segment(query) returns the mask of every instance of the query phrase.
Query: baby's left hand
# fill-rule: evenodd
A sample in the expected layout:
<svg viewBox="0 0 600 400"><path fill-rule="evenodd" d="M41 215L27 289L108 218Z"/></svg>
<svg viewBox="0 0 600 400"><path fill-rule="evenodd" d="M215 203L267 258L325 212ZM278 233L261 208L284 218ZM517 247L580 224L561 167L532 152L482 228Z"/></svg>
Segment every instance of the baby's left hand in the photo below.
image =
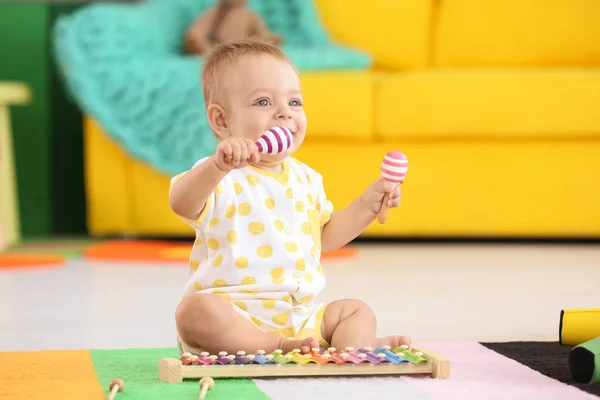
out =
<svg viewBox="0 0 600 400"><path fill-rule="evenodd" d="M400 185L395 186L392 184L383 180L382 178L379 178L371 184L360 197L361 201L369 211L377 215L381 209L384 197L386 193L390 193L387 204L389 208L395 208L399 207L401 200L401 192Z"/></svg>

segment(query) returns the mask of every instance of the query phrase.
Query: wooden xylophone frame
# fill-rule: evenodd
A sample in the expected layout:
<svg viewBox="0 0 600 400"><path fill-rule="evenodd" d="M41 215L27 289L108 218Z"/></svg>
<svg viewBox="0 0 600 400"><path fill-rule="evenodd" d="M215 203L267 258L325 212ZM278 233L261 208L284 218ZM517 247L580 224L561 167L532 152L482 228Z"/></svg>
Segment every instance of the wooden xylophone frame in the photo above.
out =
<svg viewBox="0 0 600 400"><path fill-rule="evenodd" d="M218 378L270 377L349 376L399 375L420 374L428 375L437 379L447 379L450 375L450 358L428 349L421 348L412 350L423 352L423 357L429 362L417 364L403 362L399 364L373 364L367 363L355 364L351 363L337 364L332 363L322 364L280 364L212 365L184 365L180 359L174 358L163 358L159 360L159 380L168 383L181 383L185 379L197 379L205 377Z"/></svg>

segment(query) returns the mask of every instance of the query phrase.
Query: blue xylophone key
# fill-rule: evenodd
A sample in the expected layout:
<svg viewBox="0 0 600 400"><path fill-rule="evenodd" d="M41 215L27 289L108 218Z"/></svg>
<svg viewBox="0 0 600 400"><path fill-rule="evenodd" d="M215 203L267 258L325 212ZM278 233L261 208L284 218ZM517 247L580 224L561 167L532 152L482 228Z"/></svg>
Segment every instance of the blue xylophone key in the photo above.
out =
<svg viewBox="0 0 600 400"><path fill-rule="evenodd" d="M404 358L400 357L388 349L383 347L378 347L375 351L376 354L382 353L390 363L395 364L399 364L404 361L405 361Z"/></svg>

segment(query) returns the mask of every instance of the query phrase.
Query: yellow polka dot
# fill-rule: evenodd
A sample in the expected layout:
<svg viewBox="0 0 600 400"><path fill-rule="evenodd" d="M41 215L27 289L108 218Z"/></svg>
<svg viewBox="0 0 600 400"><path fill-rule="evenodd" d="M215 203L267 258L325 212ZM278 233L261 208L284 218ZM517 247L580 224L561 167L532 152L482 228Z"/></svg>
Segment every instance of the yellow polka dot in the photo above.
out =
<svg viewBox="0 0 600 400"><path fill-rule="evenodd" d="M213 228L221 221L217 218L213 218L210 222L209 226L211 227L209 228Z"/></svg>
<svg viewBox="0 0 600 400"><path fill-rule="evenodd" d="M258 295L259 293L258 291L242 290L239 292L242 293L253 295Z"/></svg>
<svg viewBox="0 0 600 400"><path fill-rule="evenodd" d="M233 244L237 243L238 239L238 235L237 231L233 230L228 233L228 241Z"/></svg>
<svg viewBox="0 0 600 400"><path fill-rule="evenodd" d="M295 210L299 212L303 212L305 209L305 203L302 201L297 201L295 205Z"/></svg>
<svg viewBox="0 0 600 400"><path fill-rule="evenodd" d="M232 304L234 304L241 309L245 311L247 311L248 307L247 307L246 303L239 301L237 301Z"/></svg>
<svg viewBox="0 0 600 400"><path fill-rule="evenodd" d="M307 181L311 186L312 184L312 180L311 176L307 174L306 177Z"/></svg>
<svg viewBox="0 0 600 400"><path fill-rule="evenodd" d="M240 215L245 216L249 215L251 211L251 206L247 203L243 203L238 206L238 211Z"/></svg>
<svg viewBox="0 0 600 400"><path fill-rule="evenodd" d="M300 184L304 184L303 180L301 176L297 176L297 179Z"/></svg>
<svg viewBox="0 0 600 400"><path fill-rule="evenodd" d="M236 195L240 195L242 192L242 188L241 184L240 184L236 182L235 184L234 182L234 188Z"/></svg>
<svg viewBox="0 0 600 400"><path fill-rule="evenodd" d="M248 259L244 257L238 257L235 261L235 265L236 267L241 269L249 267L248 266Z"/></svg>
<svg viewBox="0 0 600 400"><path fill-rule="evenodd" d="M215 189L215 193L220 194L223 192L223 188L222 184L218 184L216 188Z"/></svg>
<svg viewBox="0 0 600 400"><path fill-rule="evenodd" d="M214 286L219 287L227 286L228 285L226 281L221 279L218 279L214 281Z"/></svg>
<svg viewBox="0 0 600 400"><path fill-rule="evenodd" d="M249 285L254 284L256 283L256 279L254 277L248 276L249 277L244 277L242 280L242 284L245 285Z"/></svg>
<svg viewBox="0 0 600 400"><path fill-rule="evenodd" d="M277 325L281 325L280 326L284 325L288 322L289 316L289 314L285 312L276 315L272 318L273 322Z"/></svg>
<svg viewBox="0 0 600 400"><path fill-rule="evenodd" d="M209 239L207 242L208 247L213 250L217 250L219 247L219 242L215 239Z"/></svg>
<svg viewBox="0 0 600 400"><path fill-rule="evenodd" d="M296 243L292 242L286 242L285 246L288 251L292 253L296 252L298 250L298 246Z"/></svg>
<svg viewBox="0 0 600 400"><path fill-rule="evenodd" d="M265 227L262 223L255 221L251 223L250 223L248 227L248 231L253 234L256 235L258 235L264 232L265 231Z"/></svg>
<svg viewBox="0 0 600 400"><path fill-rule="evenodd" d="M196 282L194 284L194 288L199 291L203 290L202 289L202 287L200 283Z"/></svg>
<svg viewBox="0 0 600 400"><path fill-rule="evenodd" d="M271 282L272 282L277 285L281 285L285 279L283 275L283 268L276 268L272 270L271 271Z"/></svg>
<svg viewBox="0 0 600 400"><path fill-rule="evenodd" d="M200 246L202 244L202 240L200 238L196 238L194 242L194 247Z"/></svg>
<svg viewBox="0 0 600 400"><path fill-rule="evenodd" d="M227 218L232 218L236 213L236 208L234 205L230 205L228 206L227 206L225 215L226 215Z"/></svg>
<svg viewBox="0 0 600 400"><path fill-rule="evenodd" d="M257 248L257 253L259 256L260 257L264 259L268 259L272 254L273 251L270 245L264 245Z"/></svg>
<svg viewBox="0 0 600 400"><path fill-rule="evenodd" d="M312 283L313 279L313 277L310 273L306 272L304 276L305 280L310 283Z"/></svg>
<svg viewBox="0 0 600 400"><path fill-rule="evenodd" d="M259 319L254 316L250 316L251 319L257 327L259 327L263 324L262 323Z"/></svg>
<svg viewBox="0 0 600 400"><path fill-rule="evenodd" d="M214 266L220 266L223 260L223 256L221 254L217 254L213 259L211 263Z"/></svg>
<svg viewBox="0 0 600 400"><path fill-rule="evenodd" d="M271 210L273 210L275 206L275 203L273 199L271 198L266 198L264 201L267 208Z"/></svg>
<svg viewBox="0 0 600 400"><path fill-rule="evenodd" d="M271 333L284 338L294 338L296 334L295 329L292 325L291 327L284 328L273 332Z"/></svg>
<svg viewBox="0 0 600 400"><path fill-rule="evenodd" d="M292 299L291 301L291 296L289 295L285 295L282 300L286 302L291 303Z"/></svg>
<svg viewBox="0 0 600 400"><path fill-rule="evenodd" d="M212 294L220 295L225 297L230 300L231 300L231 297L229 293L218 290L214 290L213 289Z"/></svg>
<svg viewBox="0 0 600 400"><path fill-rule="evenodd" d="M199 267L199 262L197 261L190 261L189 266L193 271L197 271Z"/></svg>
<svg viewBox="0 0 600 400"><path fill-rule="evenodd" d="M283 221L279 220L275 220L274 223L275 227L278 231L282 231L284 229L284 225Z"/></svg>
<svg viewBox="0 0 600 400"><path fill-rule="evenodd" d="M263 307L266 309L271 309L275 307L276 303L276 301L271 299L272 300L262 300Z"/></svg>
<svg viewBox="0 0 600 400"><path fill-rule="evenodd" d="M299 258L295 264L296 269L303 271L305 268L305 260L304 258Z"/></svg>
<svg viewBox="0 0 600 400"><path fill-rule="evenodd" d="M305 222L303 223L302 224L301 229L303 233L308 235L312 233L311 232L310 223L309 222Z"/></svg>
<svg viewBox="0 0 600 400"><path fill-rule="evenodd" d="M259 184L259 180L258 179L255 175L249 174L247 177L248 182L252 185L257 185Z"/></svg>
<svg viewBox="0 0 600 400"><path fill-rule="evenodd" d="M311 193L308 193L307 196L307 198L309 205L313 205L314 203L314 199Z"/></svg>
<svg viewBox="0 0 600 400"><path fill-rule="evenodd" d="M309 294L309 295L302 297L299 301L299 302L304 304L309 303L311 302L313 298L313 294Z"/></svg>
<svg viewBox="0 0 600 400"><path fill-rule="evenodd" d="M317 252L317 248L313 246L311 249L311 256L314 258L316 258Z"/></svg>
<svg viewBox="0 0 600 400"><path fill-rule="evenodd" d="M289 198L293 198L294 195L293 188L290 188L286 190L286 196Z"/></svg>
<svg viewBox="0 0 600 400"><path fill-rule="evenodd" d="M283 268L276 268L272 270L271 270L270 274L272 278L279 278L283 276L284 270Z"/></svg>
<svg viewBox="0 0 600 400"><path fill-rule="evenodd" d="M324 274L323 268L321 264L319 264L317 268L318 268L318 272L323 276Z"/></svg>

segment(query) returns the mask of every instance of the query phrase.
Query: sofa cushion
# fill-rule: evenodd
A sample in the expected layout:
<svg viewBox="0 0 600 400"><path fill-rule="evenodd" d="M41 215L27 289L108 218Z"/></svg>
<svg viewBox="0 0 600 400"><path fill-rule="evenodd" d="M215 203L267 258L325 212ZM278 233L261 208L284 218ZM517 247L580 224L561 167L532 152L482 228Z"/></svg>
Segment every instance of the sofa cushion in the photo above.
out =
<svg viewBox="0 0 600 400"><path fill-rule="evenodd" d="M374 91L376 74L368 72L301 72L301 80L304 102L304 106L308 121L307 141L313 138L344 138L345 140L364 139L372 138L374 119L373 113Z"/></svg>
<svg viewBox="0 0 600 400"><path fill-rule="evenodd" d="M436 29L436 43L435 66L473 66L477 65L512 66L565 66L598 65L600 61L600 0L484 0L445 0L438 11L438 25Z"/></svg>
<svg viewBox="0 0 600 400"><path fill-rule="evenodd" d="M375 67L395 69L415 68L425 66L428 61L431 31L431 16L434 0L372 0L367 3L362 0L316 0L316 6L322 21L334 40L338 43L356 47L368 52L374 57Z"/></svg>
<svg viewBox="0 0 600 400"><path fill-rule="evenodd" d="M475 69L453 70L432 70L390 75L383 79L377 92L376 109L376 136L381 137L467 136L496 135L513 137L522 136L600 135L600 69L491 70Z"/></svg>

